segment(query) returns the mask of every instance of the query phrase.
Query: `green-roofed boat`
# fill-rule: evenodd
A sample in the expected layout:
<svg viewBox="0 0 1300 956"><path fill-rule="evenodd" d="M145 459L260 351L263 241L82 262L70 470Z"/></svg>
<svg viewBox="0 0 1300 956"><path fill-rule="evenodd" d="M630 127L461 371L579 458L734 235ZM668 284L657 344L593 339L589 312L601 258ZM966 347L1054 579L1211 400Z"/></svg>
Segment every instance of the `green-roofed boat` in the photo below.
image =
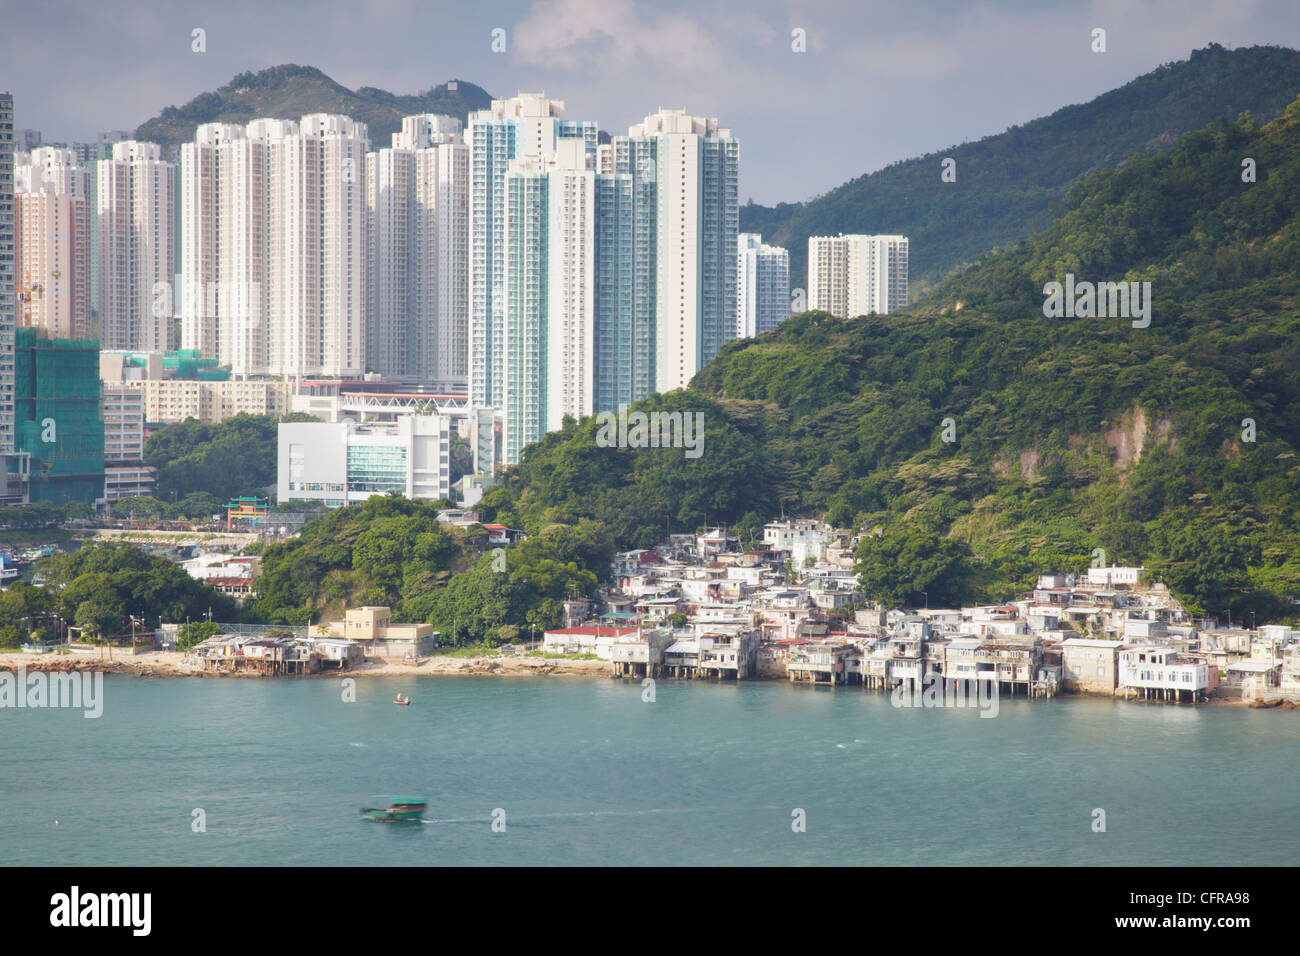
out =
<svg viewBox="0 0 1300 956"><path fill-rule="evenodd" d="M361 813L364 818L381 822L396 822L419 821L427 807L427 802L424 798L404 797L392 797L387 808L362 808Z"/></svg>

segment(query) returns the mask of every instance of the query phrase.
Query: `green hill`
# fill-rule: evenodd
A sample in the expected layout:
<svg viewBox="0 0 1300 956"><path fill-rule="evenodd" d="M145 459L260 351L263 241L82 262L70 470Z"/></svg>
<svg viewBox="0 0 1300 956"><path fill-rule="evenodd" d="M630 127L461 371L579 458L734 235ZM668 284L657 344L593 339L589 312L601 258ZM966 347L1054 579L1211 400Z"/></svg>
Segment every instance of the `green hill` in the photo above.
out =
<svg viewBox="0 0 1300 956"><path fill-rule="evenodd" d="M1300 52L1276 47L1254 47L1229 51L1216 44L1193 52L1188 60L1167 64L1085 104L1074 105L999 134L901 162L853 180L807 202L765 207L748 203L740 209L741 230L761 232L765 241L789 248L792 286L805 286L808 236L855 232L909 235L911 282L914 293L924 293L955 268L974 261L993 248L1016 242L1050 223L1063 210L1066 190L1078 176L1095 169L1120 167L1131 157L1169 147L1180 134L1202 128L1218 118L1232 119L1248 109L1262 122L1276 118L1300 92ZM956 159L956 182L940 181L941 159Z"/></svg>
<svg viewBox="0 0 1300 956"><path fill-rule="evenodd" d="M614 552L611 538L591 522L542 528L528 540L506 549L493 549L482 526L451 527L436 520L440 504L413 500L388 494L335 510L306 524L299 536L266 547L256 597L244 607L244 616L261 622L298 624L338 618L346 607L367 604L391 605L396 620L432 622L445 642L497 645L560 625L564 599L593 594L598 578L589 568L606 568Z"/></svg>
<svg viewBox="0 0 1300 956"><path fill-rule="evenodd" d="M392 133L400 130L402 117L419 113L438 113L466 118L470 111L489 107L491 96L480 87L464 81L452 81L414 95L395 94L371 87L348 90L315 67L280 65L254 73L245 71L214 92L203 93L182 106L170 106L135 130L136 139L173 145L192 140L197 125L213 122L244 123L261 117L298 120L305 114L321 112L344 114L367 125L372 143L387 146Z"/></svg>
<svg viewBox="0 0 1300 956"><path fill-rule="evenodd" d="M1300 99L1262 130L1249 115L1186 135L1168 150L1086 176L1065 194L1065 214L1033 238L994 253L940 287L928 300L895 314L842 320L807 312L760 338L733 342L684 390L651 399L640 407L701 410L707 423L703 456L692 460L676 449L636 450L598 447L596 419L568 425L527 449L523 460L479 505L485 518L529 529L592 518L623 547L651 545L667 530L692 530L707 522L729 522L749 533L778 512L812 514L872 531L860 553L874 594L934 603L1006 598L1043 571L1084 569L1100 547L1112 563L1143 563L1200 612L1294 619L1300 582L1300 108ZM1150 327L1136 329L1127 318L1046 318L1043 286L1069 274L1088 281L1150 281L1153 299ZM1245 158L1254 159L1258 182L1243 182Z"/></svg>

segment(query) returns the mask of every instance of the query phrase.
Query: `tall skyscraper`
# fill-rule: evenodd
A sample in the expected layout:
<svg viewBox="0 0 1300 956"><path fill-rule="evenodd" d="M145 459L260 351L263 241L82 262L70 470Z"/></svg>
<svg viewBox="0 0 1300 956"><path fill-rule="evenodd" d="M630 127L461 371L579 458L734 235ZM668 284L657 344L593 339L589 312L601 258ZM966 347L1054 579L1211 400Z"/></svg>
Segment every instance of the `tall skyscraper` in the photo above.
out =
<svg viewBox="0 0 1300 956"><path fill-rule="evenodd" d="M635 219L634 182L632 174L613 172L612 162L594 176L595 208L593 273L594 277L594 351L595 359L593 412L614 411L650 393L648 382L652 364L649 354L651 324L642 327L640 337L634 321L635 291L634 225Z"/></svg>
<svg viewBox="0 0 1300 956"><path fill-rule="evenodd" d="M268 365L274 374L352 378L364 374L367 242L364 188L365 155L369 147L367 127L344 116L315 114L304 116L296 133L271 140L271 218L268 316L271 322Z"/></svg>
<svg viewBox="0 0 1300 956"><path fill-rule="evenodd" d="M97 143L81 143L72 145L78 161L87 171L86 189L89 254L89 281L90 311L94 334L98 336L99 295L98 258L99 254L98 231L98 164L101 159L111 158L113 143L131 139L131 133L124 131L107 131L99 134Z"/></svg>
<svg viewBox="0 0 1300 956"><path fill-rule="evenodd" d="M261 266L265 263L266 208L265 171L264 149L257 155L260 162L250 165L248 155L236 158L238 152L249 153L261 145L246 141L244 126L214 123L197 127L194 142L181 144L179 203L182 225L178 270L180 275L181 348L199 351L204 357L233 362L232 338L238 338L229 295L236 280L261 280L262 274L234 276L235 264ZM240 256L231 254L242 244L236 237L236 221L253 223L245 204L261 208L256 230L251 230L242 238L260 243L262 255ZM254 363L246 360L241 363L243 372L254 371ZM236 182L235 169L243 173ZM246 203L237 201L241 193Z"/></svg>
<svg viewBox="0 0 1300 956"><path fill-rule="evenodd" d="M15 204L16 280L25 290L16 321L21 325L39 328L51 338L90 338L89 259L88 221L85 195L87 172L77 164L73 150L42 146L29 153L27 163L15 169Z"/></svg>
<svg viewBox="0 0 1300 956"><path fill-rule="evenodd" d="M165 350L170 347L170 328L174 309L172 283L174 273L172 204L174 200L172 164L162 160L159 145L128 140L114 144L111 158L99 160L97 192L98 219L100 334L103 347L113 349Z"/></svg>
<svg viewBox="0 0 1300 956"><path fill-rule="evenodd" d="M643 190L638 199L654 202L653 240L640 235L639 250L654 246L655 304L655 392L686 387L695 373L714 357L723 343L735 336L736 248L738 229L739 142L716 119L696 117L678 109L663 109L630 128L626 142L615 140L615 155L626 155L625 164L615 160L616 169L654 182L654 190Z"/></svg>
<svg viewBox="0 0 1300 956"><path fill-rule="evenodd" d="M786 249L762 243L761 235L754 233L741 233L738 238L737 266L736 335L741 338L752 337L776 328L789 314L789 255Z"/></svg>
<svg viewBox="0 0 1300 956"><path fill-rule="evenodd" d="M370 301L366 367L388 378L421 382L464 382L467 357L467 309L469 154L461 133L461 121L452 117L425 114L404 118L402 132L393 134L391 146L367 154L366 180L369 239Z"/></svg>
<svg viewBox="0 0 1300 956"><path fill-rule="evenodd" d="M15 449L14 386L15 286L16 253L14 228L14 140L13 133L14 107L12 93L0 90L0 454L12 453Z"/></svg>
<svg viewBox="0 0 1300 956"><path fill-rule="evenodd" d="M610 300L601 299L601 354L605 357L608 345L626 366L613 390L608 387L600 389L600 411L612 411L648 396L657 390L656 366L657 362L658 259L659 185L656 173L659 143L656 138L615 137L601 158L610 175L625 177L630 191L630 214L627 227L630 231L630 297L626 330L619 330L617 347L610 342L609 323L604 320ZM603 365L599 373L604 379L611 369Z"/></svg>
<svg viewBox="0 0 1300 956"><path fill-rule="evenodd" d="M873 313L884 314L907 305L908 267L908 238L897 235L841 235L835 236L814 236L809 238L808 255L809 309L826 311L839 318L850 318Z"/></svg>
<svg viewBox="0 0 1300 956"><path fill-rule="evenodd" d="M560 140L554 158L548 162L548 285L546 327L546 430L560 429L565 417L581 418L594 414L596 349L595 324L596 175L591 166L585 143L577 138Z"/></svg>
<svg viewBox="0 0 1300 956"><path fill-rule="evenodd" d="M207 123L196 131L195 142L182 147L182 344L230 366L235 376L276 375L354 378L363 375L367 312L367 235L365 197L365 154L369 145L365 126L342 116L311 114L296 122L260 118L243 127Z"/></svg>
<svg viewBox="0 0 1300 956"><path fill-rule="evenodd" d="M550 157L561 139L579 139L594 166L598 129L593 121L563 121L564 103L538 94L520 94L512 98L493 101L491 107L471 115L466 136L470 149L470 184L469 221L470 237L468 347L469 398L471 406L505 408L504 360L506 345L506 264L505 260L506 212L506 176L511 160Z"/></svg>
<svg viewBox="0 0 1300 956"><path fill-rule="evenodd" d="M549 179L544 158L535 155L512 161L503 182L503 277L504 321L499 333L501 348L499 372L503 395L503 457L506 464L517 462L522 449L546 432L547 315L549 291Z"/></svg>

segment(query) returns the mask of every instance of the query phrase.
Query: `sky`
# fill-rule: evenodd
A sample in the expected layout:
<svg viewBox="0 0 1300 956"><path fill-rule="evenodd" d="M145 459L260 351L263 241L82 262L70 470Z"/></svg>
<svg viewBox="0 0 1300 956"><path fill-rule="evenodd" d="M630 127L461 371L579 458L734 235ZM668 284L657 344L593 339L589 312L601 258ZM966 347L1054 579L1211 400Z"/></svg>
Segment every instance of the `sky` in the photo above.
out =
<svg viewBox="0 0 1300 956"><path fill-rule="evenodd" d="M1034 0L849 2L749 0L518 0L498 3L431 0L228 0L179 4L160 0L0 0L0 87L15 93L16 127L40 129L46 141L92 141L101 130L134 128L163 109L223 85L239 72L288 63L316 66L349 89L365 85L410 94L455 78L475 83L496 97L537 90L565 101L567 118L593 119L616 134L664 106L716 118L741 141L741 202L800 201L890 163L995 133L1105 92L1213 41L1229 47L1269 44L1300 48L1300 2L1293 0ZM1092 52L1095 28L1105 29L1106 52ZM192 50L194 29L204 30L205 53Z"/></svg>

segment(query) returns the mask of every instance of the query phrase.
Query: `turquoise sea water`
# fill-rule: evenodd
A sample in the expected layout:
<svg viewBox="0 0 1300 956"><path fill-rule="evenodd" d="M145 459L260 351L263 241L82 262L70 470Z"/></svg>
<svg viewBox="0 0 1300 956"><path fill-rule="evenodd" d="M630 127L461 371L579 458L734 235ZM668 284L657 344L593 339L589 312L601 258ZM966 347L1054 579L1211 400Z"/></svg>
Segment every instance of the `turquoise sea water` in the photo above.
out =
<svg viewBox="0 0 1300 956"><path fill-rule="evenodd" d="M1300 713L1087 700L1003 701L996 719L979 718L977 710L897 709L886 696L852 688L789 687L782 683L714 684L659 681L654 703L643 702L640 684L602 679L455 677L356 680L357 702L345 704L338 680L139 679L108 676L103 717L92 721L71 710L0 709L0 863L39 865L837 864L1048 865L1293 864L1300 849ZM361 821L357 810L395 794L428 797L427 823L395 826ZM1106 812L1106 833L1093 832L1094 807ZM804 810L807 832L792 832L794 809ZM206 814L206 833L191 829L196 807ZM399 690L415 698L409 709L391 703ZM497 808L504 810L505 832L491 828Z"/></svg>

